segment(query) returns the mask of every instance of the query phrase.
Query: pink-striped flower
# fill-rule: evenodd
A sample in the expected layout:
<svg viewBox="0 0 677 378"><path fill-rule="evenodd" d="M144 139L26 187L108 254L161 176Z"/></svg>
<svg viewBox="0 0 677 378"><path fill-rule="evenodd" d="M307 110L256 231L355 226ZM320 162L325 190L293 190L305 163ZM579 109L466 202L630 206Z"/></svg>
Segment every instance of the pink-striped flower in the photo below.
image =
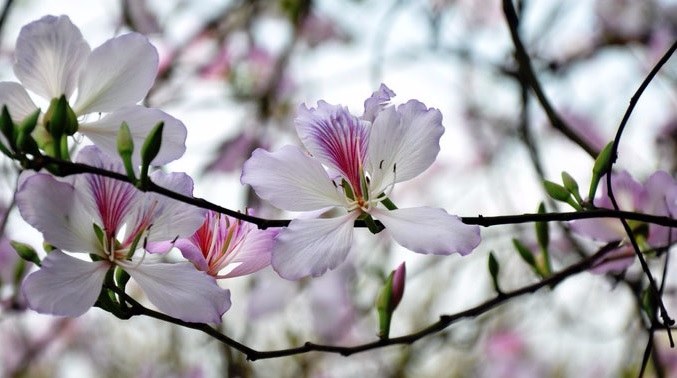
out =
<svg viewBox="0 0 677 378"><path fill-rule="evenodd" d="M241 179L242 183L251 185L259 196L281 209L293 211L313 211L335 207L344 210L344 214L334 218L296 219L278 235L272 254L272 266L283 278L296 279L309 275L318 276L344 262L352 243L353 224L356 219L368 215L380 220L393 237L400 245L419 253L444 255L456 252L464 255L470 253L480 242L479 227L463 224L458 217L448 214L443 209L423 207L390 210L380 206L390 193L394 184L414 178L427 169L434 161L439 151L439 140L444 131L441 121L441 113L415 100L396 107L386 105L394 93L383 85L365 103L365 111L361 118L351 115L346 108L320 101L317 108L300 107L295 123L298 134L308 153L295 146L286 146L275 152L257 149L244 165Z"/></svg>
<svg viewBox="0 0 677 378"><path fill-rule="evenodd" d="M173 246L177 247L185 257L193 263L197 269L201 270L218 279L236 277L253 273L270 265L270 253L277 230L260 230L254 225L229 216L210 211L208 211L202 224L193 235L187 238L181 238L173 242L167 242L153 246L153 251L166 250Z"/></svg>
<svg viewBox="0 0 677 378"><path fill-rule="evenodd" d="M150 301L163 312L186 321L197 322L220 322L221 316L230 306L230 293L218 287L214 278L198 270L188 262L170 263L156 262L142 250L145 243L166 241L193 234L204 220L204 211L157 194L140 192L131 184L92 174L82 174L66 180L58 180L47 174L37 173L24 178L16 197L18 207L23 218L42 233L46 242L56 247L43 261L41 269L30 274L23 282L22 289L30 308L42 313L69 316L79 316L93 306L99 295L106 273L114 266L124 269L143 290ZM150 176L155 183L185 195L192 195L193 182L186 174L155 172ZM77 161L117 172L123 172L122 164L112 161L95 146L88 146L78 154ZM62 251L94 255L94 261L86 261L72 256Z"/></svg>
<svg viewBox="0 0 677 378"><path fill-rule="evenodd" d="M150 130L160 121L164 122L162 146L158 155L153 161L153 165L161 165L181 157L185 150L186 127L180 121L160 110L137 105L145 97L155 81L158 67L158 53L145 36L137 33L131 33L112 38L92 51L77 27L73 25L67 16L46 16L24 26L20 32L16 44L14 72L20 82L0 82L0 105L6 105L13 119L17 122L35 111L38 107L30 96L28 90L47 103L64 95L78 118L78 131L84 135L111 156L117 156L116 138L122 122L127 122L136 146L141 146ZM34 132L37 141L49 140L45 127L41 126ZM133 157L136 161L140 161L138 150Z"/></svg>

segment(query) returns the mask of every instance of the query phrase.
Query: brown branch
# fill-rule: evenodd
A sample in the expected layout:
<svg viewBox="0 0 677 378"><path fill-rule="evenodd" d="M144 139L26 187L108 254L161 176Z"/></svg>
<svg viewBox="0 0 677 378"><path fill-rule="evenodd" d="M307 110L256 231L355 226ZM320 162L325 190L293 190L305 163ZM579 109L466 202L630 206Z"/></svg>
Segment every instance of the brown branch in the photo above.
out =
<svg viewBox="0 0 677 378"><path fill-rule="evenodd" d="M339 354L345 356L393 345L411 344L429 335L440 332L455 323L463 319L477 317L514 298L535 292L545 287L554 288L566 279L590 268L607 253L618 247L618 241L602 247L598 252L539 282L508 292L500 293L495 297L469 309L453 314L445 314L440 316L438 321L416 332L407 335L385 339L379 339L372 342L351 346L330 345L307 342L301 346L284 349L265 351L259 351L236 341L220 332L208 324L186 322L147 308L126 294L122 289L112 286L105 286L117 294L130 305L125 315L131 316L142 315L200 331L233 348L245 354L248 360L270 359L307 353L312 351Z"/></svg>
<svg viewBox="0 0 677 378"><path fill-rule="evenodd" d="M592 158L596 157L599 151L580 136L561 118L549 101L536 75L532 66L531 61L519 36L518 28L519 20L511 0L503 0L503 9L513 42L515 49L515 56L519 66L520 76L524 78L533 91L552 125L556 129L588 153Z"/></svg>

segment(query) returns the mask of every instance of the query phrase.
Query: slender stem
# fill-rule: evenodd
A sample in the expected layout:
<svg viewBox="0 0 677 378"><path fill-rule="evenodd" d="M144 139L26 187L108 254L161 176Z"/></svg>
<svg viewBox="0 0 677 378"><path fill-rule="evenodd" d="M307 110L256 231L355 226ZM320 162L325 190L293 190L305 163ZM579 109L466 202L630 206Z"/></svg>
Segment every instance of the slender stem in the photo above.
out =
<svg viewBox="0 0 677 378"><path fill-rule="evenodd" d="M518 28L519 20L511 0L503 0L503 9L513 42L515 49L515 55L519 65L520 74L530 86L537 98L553 127L559 131L584 150L594 158L600 152L580 136L562 119L551 104L534 72L531 61L519 36Z"/></svg>
<svg viewBox="0 0 677 378"><path fill-rule="evenodd" d="M345 356L393 345L411 344L429 335L437 333L463 319L476 317L489 311L514 298L533 293L545 287L553 289L560 283L569 278L590 268L606 254L618 247L618 242L607 244L596 253L543 280L512 291L501 293L490 299L474 307L452 314L441 315L438 321L416 332L406 335L392 338L380 339L367 343L350 346L329 345L306 342L301 346L284 349L265 351L259 351L238 342L220 332L208 324L187 322L147 308L130 297L121 289L114 286L105 286L117 294L130 305L128 316L143 315L160 320L200 331L229 346L245 354L248 360L253 360L276 358L307 353L313 351L339 354Z"/></svg>

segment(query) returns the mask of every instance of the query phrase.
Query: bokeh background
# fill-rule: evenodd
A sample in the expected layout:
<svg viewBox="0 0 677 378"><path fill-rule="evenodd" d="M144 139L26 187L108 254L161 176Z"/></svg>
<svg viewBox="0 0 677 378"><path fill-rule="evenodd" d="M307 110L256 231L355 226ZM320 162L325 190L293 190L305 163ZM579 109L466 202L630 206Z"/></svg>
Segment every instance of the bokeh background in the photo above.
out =
<svg viewBox="0 0 677 378"><path fill-rule="evenodd" d="M438 160L424 175L397 187L391 196L399 206L435 206L461 216L517 214L535 211L542 200L550 211L570 209L546 199L541 179L556 181L565 169L586 189L591 176L592 158L551 126L534 97L525 93L518 75L513 46L499 0L271 0L267 1L185 0L108 0L94 1L6 0L0 43L0 80L12 80L13 47L21 26L46 14L67 14L93 47L120 33L135 31L146 34L161 54L160 73L146 102L182 120L188 128L187 153L164 169L188 172L196 181L195 195L232 209L252 209L265 218L292 217L258 201L255 195L239 183L240 167L255 148L275 149L297 141L293 126L294 111L302 102L312 106L319 100L348 106L355 114L362 114L364 100L383 82L396 92L395 104L414 98L441 110L446 131ZM250 362L237 352L200 333L143 317L122 321L96 308L76 320L43 316L27 310L17 289L16 260L6 240L20 240L41 249L41 236L22 221L11 203L18 167L3 157L0 161L0 203L5 213L0 258L0 377L612 377L637 375L648 337L634 284L643 278L637 262L621 278L582 272L557 287L513 300L477 318L465 320L409 346L387 347L347 357L314 352L285 358ZM350 346L374 340L378 329L373 300L386 275L404 260L408 269L405 296L395 315L391 335L413 333L445 315L467 309L495 295L486 265L491 250L501 263L501 284L507 291L539 280L512 248L512 237L535 247L533 224L490 227L482 230L483 242L471 256L423 256L407 251L385 238L361 230L347 263L320 278L290 283L268 268L254 275L219 282L232 291L233 306L224 317L222 332L257 350L287 348L311 341ZM597 149L612 139L633 92L677 36L677 2L673 0L517 1L521 35L548 96L565 121ZM621 144L617 165L641 181L659 168L674 175L677 168L677 61L674 57L657 76L637 105ZM566 225L551 224L554 269L567 266L598 246L567 232ZM648 375L677 376L677 351L670 349L664 334L658 333ZM677 315L677 265L668 265L665 304ZM664 259L649 264L660 274Z"/></svg>

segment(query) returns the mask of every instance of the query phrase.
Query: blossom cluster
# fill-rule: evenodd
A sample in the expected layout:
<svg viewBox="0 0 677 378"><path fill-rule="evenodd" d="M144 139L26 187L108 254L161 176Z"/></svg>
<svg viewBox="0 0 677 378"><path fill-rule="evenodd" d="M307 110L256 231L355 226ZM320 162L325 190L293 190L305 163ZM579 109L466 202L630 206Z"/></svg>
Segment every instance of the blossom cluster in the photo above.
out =
<svg viewBox="0 0 677 378"><path fill-rule="evenodd" d="M162 111L139 105L153 84L158 67L158 53L144 36L133 32L110 39L93 51L67 16L46 16L25 26L18 36L14 71L19 82L0 82L0 101L17 125L37 114L29 136L43 154L68 161L71 148L78 150L74 161L111 172L130 175L132 183L91 173L63 177L44 171L23 171L15 198L22 218L42 233L48 253L22 283L22 291L29 307L39 312L65 316L79 316L95 305L115 312L109 289L123 289L131 278L158 310L184 321L218 323L231 304L229 291L220 287L216 280L250 274L271 265L282 278L293 279L320 275L344 261L352 245L354 222L365 221L373 233L384 228L399 244L420 254L469 254L480 242L479 227L465 224L442 209L423 207L398 209L390 198L395 184L415 178L433 164L440 150L439 141L444 131L440 111L413 99L399 106L389 104L394 93L384 85L366 100L363 115L355 116L344 107L320 101L316 108L300 107L294 124L305 149L288 145L272 153L258 148L243 166L241 183L251 185L258 195L280 209L295 211L325 211L333 207L343 213L335 218L297 218L283 229L259 230L254 224L203 209L151 192L145 192L133 184L139 163L143 177L150 164L161 165L179 158L185 150L186 129L183 123ZM187 197L192 197L193 181L187 174L156 171L146 177L155 184ZM13 141L14 133L2 131L3 151L20 152L21 144ZM82 132L94 145L70 146L69 137ZM48 105L46 113L39 112L34 99ZM154 130L161 130L161 138L152 140ZM182 259L170 254L175 249L181 252ZM146 149L155 149L148 162ZM398 279L398 287L403 288L403 276ZM128 161L122 151L133 153Z"/></svg>

